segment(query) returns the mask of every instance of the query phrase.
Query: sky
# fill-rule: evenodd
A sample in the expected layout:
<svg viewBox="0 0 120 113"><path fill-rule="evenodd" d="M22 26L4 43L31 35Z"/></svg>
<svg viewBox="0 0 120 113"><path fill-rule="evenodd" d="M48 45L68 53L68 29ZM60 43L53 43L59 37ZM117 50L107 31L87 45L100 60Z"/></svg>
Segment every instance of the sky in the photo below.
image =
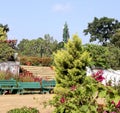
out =
<svg viewBox="0 0 120 113"><path fill-rule="evenodd" d="M83 30L87 28L88 23L92 22L94 19L94 17L101 18L103 17L114 18L120 21L120 0L0 0L0 24L6 25L7 23L10 30L8 33L8 39L17 39L18 43L23 39L30 39L28 40L34 39L38 39L36 38L41 37L43 38L45 34L49 34L51 36L56 40L59 42L63 40L63 28L66 21L69 29L70 38L71 37L77 33L82 40L82 44L89 43L89 37L91 36L85 36L83 32Z"/></svg>

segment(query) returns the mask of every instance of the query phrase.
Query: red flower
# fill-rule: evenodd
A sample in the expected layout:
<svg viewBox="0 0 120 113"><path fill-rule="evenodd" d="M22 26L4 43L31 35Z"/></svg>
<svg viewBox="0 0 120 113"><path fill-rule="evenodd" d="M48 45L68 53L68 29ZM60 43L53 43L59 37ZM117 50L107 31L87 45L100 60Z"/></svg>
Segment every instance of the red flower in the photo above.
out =
<svg viewBox="0 0 120 113"><path fill-rule="evenodd" d="M103 70L99 70L95 75L94 73L92 77L99 82L102 82L105 78L101 75L103 75Z"/></svg>
<svg viewBox="0 0 120 113"><path fill-rule="evenodd" d="M115 105L115 102L113 101L112 100L111 104Z"/></svg>
<svg viewBox="0 0 120 113"><path fill-rule="evenodd" d="M61 103L64 103L65 102L65 98L63 96L60 100Z"/></svg>
<svg viewBox="0 0 120 113"><path fill-rule="evenodd" d="M116 106L116 108L120 108L120 99L118 103Z"/></svg>

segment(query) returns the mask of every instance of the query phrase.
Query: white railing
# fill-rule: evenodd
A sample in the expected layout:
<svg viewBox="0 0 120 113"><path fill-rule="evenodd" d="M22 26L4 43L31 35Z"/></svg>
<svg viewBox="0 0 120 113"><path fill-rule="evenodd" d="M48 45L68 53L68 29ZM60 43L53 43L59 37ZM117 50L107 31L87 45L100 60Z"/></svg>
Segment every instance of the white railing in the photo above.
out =
<svg viewBox="0 0 120 113"><path fill-rule="evenodd" d="M112 86L120 84L120 70L107 69L109 70L102 69L103 70L103 77L105 78L102 82L102 84L106 85L106 82L107 84L110 80L111 82L111 84ZM102 70L100 69L92 69L88 67L86 67L86 72L87 76L90 76L94 74L92 73L95 73L100 70Z"/></svg>

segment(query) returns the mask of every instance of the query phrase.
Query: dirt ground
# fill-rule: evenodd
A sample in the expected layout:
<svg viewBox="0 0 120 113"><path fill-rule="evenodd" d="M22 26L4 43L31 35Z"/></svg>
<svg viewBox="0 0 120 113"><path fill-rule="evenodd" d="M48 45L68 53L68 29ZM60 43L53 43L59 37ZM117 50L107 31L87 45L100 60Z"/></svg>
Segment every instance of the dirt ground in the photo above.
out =
<svg viewBox="0 0 120 113"><path fill-rule="evenodd" d="M24 106L30 107L34 107L38 109L40 112L41 113L52 113L53 109L51 106L47 106L47 108L44 108L43 102L47 101L53 97L53 94L35 94L31 95L27 94L29 95L0 95L0 113L7 113L7 111L9 111L11 109L16 108L20 108Z"/></svg>

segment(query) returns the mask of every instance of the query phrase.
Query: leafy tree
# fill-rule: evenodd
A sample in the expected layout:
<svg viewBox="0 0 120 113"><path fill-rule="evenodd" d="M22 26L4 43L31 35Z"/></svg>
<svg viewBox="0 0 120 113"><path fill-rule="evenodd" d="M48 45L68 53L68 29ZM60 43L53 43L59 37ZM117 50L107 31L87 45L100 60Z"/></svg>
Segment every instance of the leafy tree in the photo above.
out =
<svg viewBox="0 0 120 113"><path fill-rule="evenodd" d="M120 48L113 46L115 45L110 45L108 48L109 53L107 59L109 60L107 60L109 64L110 68L117 70L120 69Z"/></svg>
<svg viewBox="0 0 120 113"><path fill-rule="evenodd" d="M120 29L118 29L113 36L112 36L110 41L112 45L113 44L115 47L119 47L120 49Z"/></svg>
<svg viewBox="0 0 120 113"><path fill-rule="evenodd" d="M68 42L69 37L70 39L69 32L69 31L67 23L64 24L63 33L63 41L64 43Z"/></svg>
<svg viewBox="0 0 120 113"><path fill-rule="evenodd" d="M11 58L15 52L15 50L8 45L10 44L4 43L0 43L0 62L7 61L10 59L11 59Z"/></svg>
<svg viewBox="0 0 120 113"><path fill-rule="evenodd" d="M115 18L111 18L103 17L99 19L96 17L95 17L93 21L94 22L88 23L88 28L83 31L85 34L86 35L90 34L90 42L97 41L103 45L105 46L110 40L110 39L116 31L119 27L120 29L120 22L118 22L118 20L113 19Z"/></svg>
<svg viewBox="0 0 120 113"><path fill-rule="evenodd" d="M8 25L4 25L0 24L0 40L6 40L7 38L7 33L9 30Z"/></svg>
<svg viewBox="0 0 120 113"><path fill-rule="evenodd" d="M108 48L100 45L92 44L88 44L84 45L85 52L86 51L88 51L89 52L92 59L91 63L91 67L92 66L103 68L109 68L110 67L109 62L110 59L108 59L109 52Z"/></svg>
<svg viewBox="0 0 120 113"><path fill-rule="evenodd" d="M53 39L54 38L49 36L51 35L47 34L43 37L45 38L41 38L41 37L37 39L27 40L29 39L24 39L18 44L19 52L20 54L28 56L34 56L43 57L47 57L51 56L53 52L57 50L57 45L58 45L57 41Z"/></svg>
<svg viewBox="0 0 120 113"><path fill-rule="evenodd" d="M31 51L29 48L29 40L27 39L22 39L24 40L20 41L21 42L17 45L19 54L24 55L29 55L29 51L30 53Z"/></svg>
<svg viewBox="0 0 120 113"><path fill-rule="evenodd" d="M58 41L57 43L57 41L53 39L54 38L49 35L50 34L45 34L44 37L44 42L43 46L44 54L47 56L51 56L51 54L57 50Z"/></svg>
<svg viewBox="0 0 120 113"><path fill-rule="evenodd" d="M115 69L120 69L120 56L119 58L120 54L120 49L114 46L110 45L106 47L100 45L92 44L88 44L84 45L84 47L85 51L88 51L89 52L92 59L91 62L91 66L93 66L108 69L106 68L111 68L117 70Z"/></svg>

